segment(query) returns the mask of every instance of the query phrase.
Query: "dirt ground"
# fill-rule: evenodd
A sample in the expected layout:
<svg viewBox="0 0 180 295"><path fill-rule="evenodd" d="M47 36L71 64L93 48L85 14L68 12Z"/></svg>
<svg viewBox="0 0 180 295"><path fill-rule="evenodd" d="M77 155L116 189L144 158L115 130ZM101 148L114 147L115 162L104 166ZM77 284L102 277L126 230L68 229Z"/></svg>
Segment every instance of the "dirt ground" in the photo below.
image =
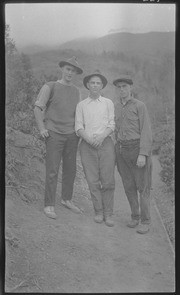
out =
<svg viewBox="0 0 180 295"><path fill-rule="evenodd" d="M28 177L29 170L22 169L22 180L17 189L11 186L7 187L6 200L6 219L5 228L6 250L6 268L5 291L9 292L72 293L137 292L174 292L174 254L161 220L152 201L152 224L151 231L145 235L137 234L135 229L128 229L126 224L130 216L129 208L120 177L116 170L116 183L114 213L115 226L111 228L103 224L96 224L93 220L93 208L85 179L80 172L77 176L74 191L74 203L82 209L82 214L76 214L60 205L61 187L61 180L59 176L56 204L57 219L53 220L46 217L43 212L44 182L44 164L36 157L31 149L25 149L21 143L14 141L16 148L16 156L31 159L30 165L35 174ZM152 193L152 198L158 185L157 180ZM79 167L81 162L77 159ZM26 182L23 181L26 174ZM155 174L153 179L157 179Z"/></svg>

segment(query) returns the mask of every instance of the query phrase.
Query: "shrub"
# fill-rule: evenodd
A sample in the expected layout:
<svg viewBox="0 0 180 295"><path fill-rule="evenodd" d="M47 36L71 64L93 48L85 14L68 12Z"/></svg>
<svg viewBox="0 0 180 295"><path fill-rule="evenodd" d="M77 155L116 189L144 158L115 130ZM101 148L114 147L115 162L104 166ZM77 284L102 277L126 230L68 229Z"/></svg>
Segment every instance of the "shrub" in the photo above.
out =
<svg viewBox="0 0 180 295"><path fill-rule="evenodd" d="M174 133L171 125L171 128L167 128L165 134L164 132L164 137L160 151L159 157L159 161L162 168L162 170L160 173L161 178L163 182L167 185L168 189L173 190L174 190L174 168L175 150Z"/></svg>
<svg viewBox="0 0 180 295"><path fill-rule="evenodd" d="M37 91L39 87L39 82L34 78L29 57L22 53L21 55L16 48L15 43L10 37L10 28L7 24L6 29L5 39L6 59L6 120L7 126L23 132L28 134L31 133L35 125L35 120L32 108L34 100L37 95Z"/></svg>

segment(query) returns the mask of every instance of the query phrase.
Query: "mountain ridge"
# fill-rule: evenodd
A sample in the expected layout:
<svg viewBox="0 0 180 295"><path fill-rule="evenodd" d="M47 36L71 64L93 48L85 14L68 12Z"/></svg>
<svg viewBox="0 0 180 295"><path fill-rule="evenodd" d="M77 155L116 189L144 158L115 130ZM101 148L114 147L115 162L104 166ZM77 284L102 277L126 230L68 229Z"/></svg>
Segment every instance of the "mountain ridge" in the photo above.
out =
<svg viewBox="0 0 180 295"><path fill-rule="evenodd" d="M74 50L80 50L85 52L89 54L100 54L103 52L107 52L111 51L116 52L120 52L124 51L129 52L145 52L149 53L152 51L156 51L175 50L175 32L172 31L168 32L152 32L142 33L122 32L112 33L105 35L101 37L86 37L74 39L66 42L62 44L50 45L44 45L36 44L19 49L26 54L33 54L39 52L43 52L51 50L65 50L69 49Z"/></svg>
<svg viewBox="0 0 180 295"><path fill-rule="evenodd" d="M139 33L123 32L118 33L112 33L99 38L94 39L90 41L80 41L82 42L70 41L65 43L60 46L60 49L69 49L80 50L84 51L88 53L95 53L99 54L105 51L112 51L116 52L123 51L129 52L136 51L145 51L149 52L152 50L173 50L175 46L175 36L174 32L157 32Z"/></svg>

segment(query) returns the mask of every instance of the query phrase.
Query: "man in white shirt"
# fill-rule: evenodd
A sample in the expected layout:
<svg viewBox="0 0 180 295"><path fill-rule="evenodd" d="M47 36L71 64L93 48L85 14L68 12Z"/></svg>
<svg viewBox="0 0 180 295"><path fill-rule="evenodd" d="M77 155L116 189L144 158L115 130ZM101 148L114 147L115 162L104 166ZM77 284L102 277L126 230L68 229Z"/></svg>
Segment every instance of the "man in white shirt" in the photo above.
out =
<svg viewBox="0 0 180 295"><path fill-rule="evenodd" d="M75 131L82 139L80 146L81 159L84 171L88 184L92 200L95 213L94 221L100 223L104 220L107 226L113 226L114 224L112 219L114 198L115 181L114 177L115 159L115 154L113 141L109 135L113 132L115 127L114 116L114 103L109 99L101 96L101 90L107 85L107 79L97 71L96 72L85 77L83 81L84 86L89 90L89 96L84 100L78 103L76 108L75 127Z"/></svg>

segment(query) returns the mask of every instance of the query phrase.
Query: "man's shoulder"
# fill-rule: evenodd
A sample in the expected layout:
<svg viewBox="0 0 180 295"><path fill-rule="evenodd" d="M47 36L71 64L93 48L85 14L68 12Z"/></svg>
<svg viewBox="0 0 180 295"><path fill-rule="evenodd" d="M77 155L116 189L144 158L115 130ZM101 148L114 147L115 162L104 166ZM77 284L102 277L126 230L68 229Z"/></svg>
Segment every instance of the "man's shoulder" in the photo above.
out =
<svg viewBox="0 0 180 295"><path fill-rule="evenodd" d="M77 89L75 90L79 92L79 89L76 85L72 84L71 83L71 87L75 89Z"/></svg>
<svg viewBox="0 0 180 295"><path fill-rule="evenodd" d="M136 107L140 107L145 106L145 103L140 100L136 99L137 98L132 98L132 101L138 106Z"/></svg>
<svg viewBox="0 0 180 295"><path fill-rule="evenodd" d="M56 85L63 88L63 86L66 86L66 85L57 80L58 81L49 81L44 84L45 85L47 85L51 87L54 85L55 86ZM72 84L67 86L71 88L73 89L77 89L75 90L79 91L79 89L76 85Z"/></svg>
<svg viewBox="0 0 180 295"><path fill-rule="evenodd" d="M101 95L101 100L106 101L106 102L111 104L112 103L113 105L113 101L109 98L102 96Z"/></svg>
<svg viewBox="0 0 180 295"><path fill-rule="evenodd" d="M77 104L80 105L82 105L80 106L87 104L87 103L89 100L89 98L86 98L82 100Z"/></svg>
<svg viewBox="0 0 180 295"><path fill-rule="evenodd" d="M45 85L49 85L47 86L51 87L57 83L57 81L49 81L44 84Z"/></svg>

